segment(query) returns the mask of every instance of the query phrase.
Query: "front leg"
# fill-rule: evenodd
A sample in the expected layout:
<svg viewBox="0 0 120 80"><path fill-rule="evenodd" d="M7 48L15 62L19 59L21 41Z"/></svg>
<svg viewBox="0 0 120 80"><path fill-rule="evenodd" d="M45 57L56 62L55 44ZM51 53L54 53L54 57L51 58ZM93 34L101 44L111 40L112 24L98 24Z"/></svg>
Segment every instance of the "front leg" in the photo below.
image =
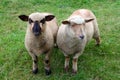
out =
<svg viewBox="0 0 120 80"><path fill-rule="evenodd" d="M73 64L72 68L74 70L72 71L73 75L77 73L77 64L78 58L73 58L73 62L72 60Z"/></svg>
<svg viewBox="0 0 120 80"><path fill-rule="evenodd" d="M29 53L32 58L33 62L33 67L32 72L35 74L39 73L38 72L38 58L34 53L30 52Z"/></svg>
<svg viewBox="0 0 120 80"><path fill-rule="evenodd" d="M35 55L36 58L33 60L33 72L34 74L38 73L38 57Z"/></svg>
<svg viewBox="0 0 120 80"><path fill-rule="evenodd" d="M78 57L82 54L83 50L81 50L81 52L75 54L73 58L73 62L72 60L73 64L72 68L74 70L72 71L73 75L77 73L77 67Z"/></svg>
<svg viewBox="0 0 120 80"><path fill-rule="evenodd" d="M70 57L69 56L65 56L65 65L64 66L65 72L68 72L69 68L69 63Z"/></svg>
<svg viewBox="0 0 120 80"><path fill-rule="evenodd" d="M51 51L50 50L46 52L45 57L44 63L45 65L45 73L46 75L50 75L51 74L50 63L50 53Z"/></svg>

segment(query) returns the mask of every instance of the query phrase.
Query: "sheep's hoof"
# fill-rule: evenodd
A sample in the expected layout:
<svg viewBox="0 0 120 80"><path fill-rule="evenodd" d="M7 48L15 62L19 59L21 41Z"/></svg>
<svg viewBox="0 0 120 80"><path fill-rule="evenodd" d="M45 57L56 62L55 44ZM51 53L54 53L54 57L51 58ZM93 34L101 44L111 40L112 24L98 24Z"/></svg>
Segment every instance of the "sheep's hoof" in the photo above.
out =
<svg viewBox="0 0 120 80"><path fill-rule="evenodd" d="M94 45L99 47L101 45L99 44Z"/></svg>
<svg viewBox="0 0 120 80"><path fill-rule="evenodd" d="M38 68L37 68L31 72L33 72L33 74L37 74L38 72Z"/></svg>
<svg viewBox="0 0 120 80"><path fill-rule="evenodd" d="M66 72L70 71L69 70L68 66L64 68L64 71Z"/></svg>
<svg viewBox="0 0 120 80"><path fill-rule="evenodd" d="M76 75L77 73L78 72L73 70L72 73L72 75Z"/></svg>
<svg viewBox="0 0 120 80"><path fill-rule="evenodd" d="M45 73L47 76L51 74L51 70L49 70L45 69Z"/></svg>

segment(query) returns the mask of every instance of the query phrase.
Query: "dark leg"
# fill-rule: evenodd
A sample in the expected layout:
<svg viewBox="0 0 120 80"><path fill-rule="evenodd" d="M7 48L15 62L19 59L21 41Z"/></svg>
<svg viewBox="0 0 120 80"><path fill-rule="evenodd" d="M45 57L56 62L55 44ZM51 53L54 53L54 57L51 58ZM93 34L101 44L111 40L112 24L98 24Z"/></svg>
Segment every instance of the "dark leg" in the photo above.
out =
<svg viewBox="0 0 120 80"><path fill-rule="evenodd" d="M33 72L34 74L38 73L38 60L37 56L33 56L35 57L33 61Z"/></svg>
<svg viewBox="0 0 120 80"><path fill-rule="evenodd" d="M29 54L31 55L33 62L33 67L32 72L35 74L39 73L38 72L38 58L35 54L31 53Z"/></svg>
<svg viewBox="0 0 120 80"><path fill-rule="evenodd" d="M50 65L50 61L49 56L50 58L50 51L47 53L46 54L44 63L45 65L45 73L46 75L50 75L51 73Z"/></svg>
<svg viewBox="0 0 120 80"><path fill-rule="evenodd" d="M98 38L95 38L96 42L96 46L99 46L101 41L100 42L100 37L96 37Z"/></svg>

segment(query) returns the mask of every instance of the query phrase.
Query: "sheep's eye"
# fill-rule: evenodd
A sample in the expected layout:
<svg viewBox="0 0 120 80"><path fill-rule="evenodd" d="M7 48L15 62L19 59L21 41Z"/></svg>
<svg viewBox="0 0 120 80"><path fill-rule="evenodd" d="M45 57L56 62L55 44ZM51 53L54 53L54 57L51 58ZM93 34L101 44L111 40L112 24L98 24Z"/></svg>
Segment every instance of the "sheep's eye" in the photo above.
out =
<svg viewBox="0 0 120 80"><path fill-rule="evenodd" d="M39 21L43 24L45 23L45 19L41 19L43 20Z"/></svg>
<svg viewBox="0 0 120 80"><path fill-rule="evenodd" d="M30 24L34 22L29 18L29 22Z"/></svg>

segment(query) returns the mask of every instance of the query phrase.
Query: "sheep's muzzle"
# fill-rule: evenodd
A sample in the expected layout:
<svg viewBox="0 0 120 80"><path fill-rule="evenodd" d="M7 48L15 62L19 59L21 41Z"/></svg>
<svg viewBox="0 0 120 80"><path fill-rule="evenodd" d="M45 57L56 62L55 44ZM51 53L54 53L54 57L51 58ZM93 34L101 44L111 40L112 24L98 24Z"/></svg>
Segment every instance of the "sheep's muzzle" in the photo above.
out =
<svg viewBox="0 0 120 80"><path fill-rule="evenodd" d="M32 30L35 36L39 36L41 33L41 29L38 21L35 21L33 27L33 29Z"/></svg>

